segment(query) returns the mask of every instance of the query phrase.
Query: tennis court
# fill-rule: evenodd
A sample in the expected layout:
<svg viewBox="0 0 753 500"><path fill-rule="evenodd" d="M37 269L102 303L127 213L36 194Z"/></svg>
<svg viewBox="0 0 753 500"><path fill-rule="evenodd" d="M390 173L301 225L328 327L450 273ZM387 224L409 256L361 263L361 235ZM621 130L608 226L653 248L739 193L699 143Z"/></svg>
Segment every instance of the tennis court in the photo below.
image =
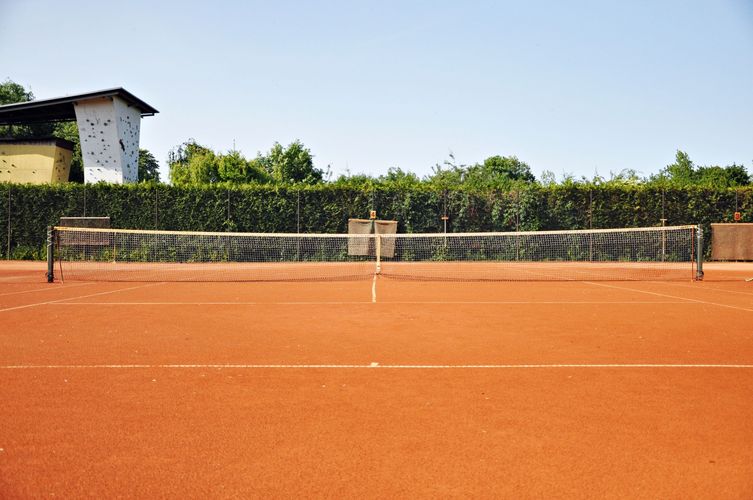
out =
<svg viewBox="0 0 753 500"><path fill-rule="evenodd" d="M151 281L91 280L91 262L61 269L72 279L46 284L44 263L0 263L0 382L4 395L0 413L0 489L4 497L165 496L514 497L750 498L753 494L753 291L753 265L705 263L705 280L693 281L690 267L649 279L624 280L607 273L607 279L484 281L498 271L493 264L473 263L471 281L438 279L449 269L435 263L422 267L423 279L413 280L395 270L411 268L408 262L384 264L385 273L359 278L231 282L177 282L175 267ZM593 278L593 263L558 263L557 278L563 271ZM301 272L301 264L292 264L291 272Z"/></svg>

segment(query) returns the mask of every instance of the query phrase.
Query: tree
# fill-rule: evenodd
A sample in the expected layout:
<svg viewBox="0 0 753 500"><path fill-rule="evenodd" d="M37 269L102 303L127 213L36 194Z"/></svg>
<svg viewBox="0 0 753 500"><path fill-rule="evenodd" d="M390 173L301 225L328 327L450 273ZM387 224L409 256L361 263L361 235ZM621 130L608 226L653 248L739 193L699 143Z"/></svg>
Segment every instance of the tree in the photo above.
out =
<svg viewBox="0 0 753 500"><path fill-rule="evenodd" d="M7 78L4 82L0 83L0 105L22 102L27 102L34 99L34 95L31 91L27 91L23 86L14 82Z"/></svg>
<svg viewBox="0 0 753 500"><path fill-rule="evenodd" d="M547 187L556 185L556 175L553 171L549 170L543 170L541 177L541 182L540 180L541 185Z"/></svg>
<svg viewBox="0 0 753 500"><path fill-rule="evenodd" d="M324 172L314 167L312 154L300 141L296 141L285 147L276 142L267 155L258 154L256 158L249 160L236 150L229 151L227 154L217 153L191 139L170 151L168 162L171 182L177 185L194 184L209 184L219 182L226 182L238 184L247 183L276 183L280 184L297 183L315 184L324 181Z"/></svg>
<svg viewBox="0 0 753 500"><path fill-rule="evenodd" d="M74 144L70 170L69 181L73 182L84 183L84 177L83 160L81 150L78 127L76 122L63 122L55 124L53 135L60 138L68 140Z"/></svg>
<svg viewBox="0 0 753 500"><path fill-rule="evenodd" d="M449 159L441 165L435 165L432 175L427 178L427 182L446 188L462 184L476 189L505 188L517 183L524 183L529 184L536 181L529 166L514 156L505 157L499 156L493 156L485 159L483 163L469 166L456 163L454 155L450 154Z"/></svg>
<svg viewBox="0 0 753 500"><path fill-rule="evenodd" d="M171 182L176 185L205 184L219 181L219 175L214 152L210 149L197 143L194 139L189 139L188 141L178 146L169 152L168 157L169 174Z"/></svg>
<svg viewBox="0 0 753 500"><path fill-rule="evenodd" d="M698 168L696 175L698 184L709 187L734 187L748 185L751 181L750 177L747 172L744 166L734 164L726 167L714 166L703 166Z"/></svg>
<svg viewBox="0 0 753 500"><path fill-rule="evenodd" d="M676 152L675 162L667 166L664 171L671 183L682 186L690 185L694 184L694 171L695 167L688 154L680 150Z"/></svg>
<svg viewBox="0 0 753 500"><path fill-rule="evenodd" d="M457 164L454 154L450 152L447 159L441 164L436 164L432 169L432 173L425 178L425 182L443 189L448 189L461 184L464 180L467 166L462 164Z"/></svg>
<svg viewBox="0 0 753 500"><path fill-rule="evenodd" d="M415 173L404 171L398 167L393 167L388 170L387 174L380 176L377 180L383 183L398 187L413 187L418 185L422 182Z"/></svg>
<svg viewBox="0 0 753 500"><path fill-rule="evenodd" d="M276 183L297 183L314 184L322 182L324 178L324 171L320 169L315 168L313 164L313 157L308 149L299 141L295 141L284 148L279 143L275 143L267 156L258 158Z"/></svg>
<svg viewBox="0 0 753 500"><path fill-rule="evenodd" d="M271 177L265 168L265 158L261 156L252 160L247 160L239 151L233 150L225 154L215 152L209 148L198 144L193 138L170 151L168 161L171 183L178 185L198 185L224 182L236 184L251 183L271 183Z"/></svg>
<svg viewBox="0 0 753 500"><path fill-rule="evenodd" d="M696 167L685 152L678 150L676 154L675 162L669 165L658 174L650 178L648 182L659 184L670 185L678 187L693 186L699 186L719 188L742 186L750 184L752 180L744 166L735 164L726 167L714 166L700 166Z"/></svg>
<svg viewBox="0 0 753 500"><path fill-rule="evenodd" d="M218 156L218 173L221 181L235 183L266 183L270 181L270 177L258 160L247 160L239 151L233 150L226 154Z"/></svg>
<svg viewBox="0 0 753 500"><path fill-rule="evenodd" d="M520 161L517 157L513 156L504 157L498 156L493 156L484 160L481 170L485 179L492 181L518 181L528 183L535 182L535 177L532 173L530 167L524 162Z"/></svg>
<svg viewBox="0 0 753 500"><path fill-rule="evenodd" d="M138 168L138 177L140 182L159 182L159 165L152 153L145 149L139 149Z"/></svg>
<svg viewBox="0 0 753 500"><path fill-rule="evenodd" d="M376 181L373 177L366 174L354 174L347 172L346 174L342 174L336 178L333 182L334 185L353 188L356 189L372 189Z"/></svg>
<svg viewBox="0 0 753 500"><path fill-rule="evenodd" d="M46 138L52 136L54 131L55 125L51 123L38 123L40 124L5 126L0 126L0 137L7 137L23 139L28 138ZM28 91L21 85L16 83L7 78L4 82L0 83L0 105L19 103L34 100L34 95L29 89Z"/></svg>

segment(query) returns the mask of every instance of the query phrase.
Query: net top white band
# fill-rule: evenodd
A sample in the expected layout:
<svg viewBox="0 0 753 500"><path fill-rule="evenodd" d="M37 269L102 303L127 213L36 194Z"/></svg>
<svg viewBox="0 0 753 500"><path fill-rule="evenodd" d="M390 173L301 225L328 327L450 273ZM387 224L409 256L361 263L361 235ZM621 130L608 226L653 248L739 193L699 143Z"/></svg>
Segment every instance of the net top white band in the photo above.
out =
<svg viewBox="0 0 753 500"><path fill-rule="evenodd" d="M57 231L70 231L86 233L122 233L168 235L178 235L251 237L288 238L294 237L305 238L373 238L377 236L384 238L396 238L445 237L450 238L473 237L515 236L538 235L566 235L641 232L649 232L653 231L666 232L681 230L689 230L698 229L697 225L681 225L679 226L666 226L631 228L603 229L561 230L528 231L460 233L404 233L383 235L354 233L348 234L318 233L262 233L240 232L212 232L190 231L151 230L96 228L88 228L57 226L53 229Z"/></svg>

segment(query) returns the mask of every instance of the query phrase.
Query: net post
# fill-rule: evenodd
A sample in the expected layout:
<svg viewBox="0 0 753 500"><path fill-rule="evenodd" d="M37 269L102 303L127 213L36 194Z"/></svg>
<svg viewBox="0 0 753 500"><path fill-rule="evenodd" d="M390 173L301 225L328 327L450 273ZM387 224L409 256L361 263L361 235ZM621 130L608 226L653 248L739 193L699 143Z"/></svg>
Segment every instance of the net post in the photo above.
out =
<svg viewBox="0 0 753 500"><path fill-rule="evenodd" d="M703 266L703 246L704 238L702 226L698 225L696 229L696 272L695 279L698 281L702 280L704 275Z"/></svg>
<svg viewBox="0 0 753 500"><path fill-rule="evenodd" d="M376 262L376 274L381 274L381 234L374 234L375 238Z"/></svg>
<svg viewBox="0 0 753 500"><path fill-rule="evenodd" d="M54 282L54 243L55 235L54 228L48 225L47 230L47 282L50 283Z"/></svg>

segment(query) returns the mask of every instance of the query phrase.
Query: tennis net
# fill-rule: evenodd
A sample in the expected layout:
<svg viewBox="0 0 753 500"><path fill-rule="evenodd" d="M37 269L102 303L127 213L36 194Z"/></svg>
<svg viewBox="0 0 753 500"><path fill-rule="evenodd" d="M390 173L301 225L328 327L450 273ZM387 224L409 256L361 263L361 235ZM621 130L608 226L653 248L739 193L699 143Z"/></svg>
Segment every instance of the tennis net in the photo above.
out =
<svg viewBox="0 0 753 500"><path fill-rule="evenodd" d="M309 234L188 232L57 227L51 230L48 240L48 251L55 259L48 259L48 279L92 281L272 281L368 279L376 275L388 278L411 280L483 281L622 280L674 280L701 279L702 262L696 249L702 248L699 226L673 226L650 228L483 233L400 234Z"/></svg>

